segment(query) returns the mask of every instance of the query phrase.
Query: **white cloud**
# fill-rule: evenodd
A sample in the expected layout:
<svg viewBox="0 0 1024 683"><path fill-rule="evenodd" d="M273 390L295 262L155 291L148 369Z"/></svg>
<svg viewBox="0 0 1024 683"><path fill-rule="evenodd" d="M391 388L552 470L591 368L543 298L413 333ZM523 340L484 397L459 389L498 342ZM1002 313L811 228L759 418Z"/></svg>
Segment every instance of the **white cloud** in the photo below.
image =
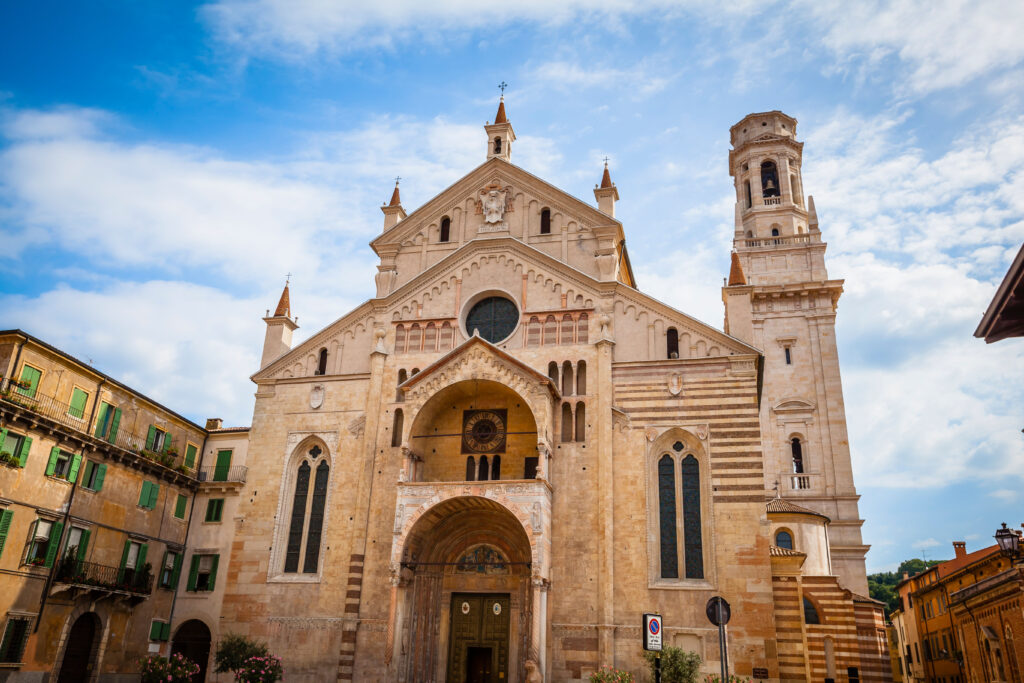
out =
<svg viewBox="0 0 1024 683"><path fill-rule="evenodd" d="M661 91L674 79L674 74L662 67L646 60L628 69L608 67L585 67L569 61L560 60L545 63L536 67L525 79L531 88L541 87L548 88L552 87L577 92L582 88L596 88L627 92L634 97L645 97Z"/></svg>
<svg viewBox="0 0 1024 683"><path fill-rule="evenodd" d="M939 547L944 545L932 537L914 542L912 545L914 548L921 549L926 549L934 547Z"/></svg>
<svg viewBox="0 0 1024 683"><path fill-rule="evenodd" d="M989 494L993 497L1008 503L1014 502L1020 498L1020 493L1018 490L1006 489L999 489L994 491Z"/></svg>

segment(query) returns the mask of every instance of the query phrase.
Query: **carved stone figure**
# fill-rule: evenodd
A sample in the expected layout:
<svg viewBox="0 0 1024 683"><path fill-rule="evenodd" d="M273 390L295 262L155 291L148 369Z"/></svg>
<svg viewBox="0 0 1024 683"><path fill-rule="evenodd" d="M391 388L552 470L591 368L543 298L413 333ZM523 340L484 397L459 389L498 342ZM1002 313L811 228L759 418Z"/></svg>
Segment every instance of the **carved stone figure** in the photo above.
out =
<svg viewBox="0 0 1024 683"><path fill-rule="evenodd" d="M524 664L525 670L526 672L525 683L543 683L543 677L536 662L529 658Z"/></svg>
<svg viewBox="0 0 1024 683"><path fill-rule="evenodd" d="M493 224L501 222L505 211L505 198L506 194L504 190L492 189L487 192L483 200L483 209L484 219L486 223Z"/></svg>

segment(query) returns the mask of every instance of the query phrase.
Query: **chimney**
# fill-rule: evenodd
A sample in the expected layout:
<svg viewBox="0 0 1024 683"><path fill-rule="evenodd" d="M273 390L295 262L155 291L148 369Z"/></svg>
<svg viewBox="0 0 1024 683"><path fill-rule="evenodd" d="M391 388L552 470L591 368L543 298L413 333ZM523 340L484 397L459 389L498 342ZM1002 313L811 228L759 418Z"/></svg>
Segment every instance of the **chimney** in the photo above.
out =
<svg viewBox="0 0 1024 683"><path fill-rule="evenodd" d="M208 418L206 421L206 430L212 430L221 429L223 420L220 418Z"/></svg>
<svg viewBox="0 0 1024 683"><path fill-rule="evenodd" d="M955 558L960 558L966 556L966 545L964 541L954 541L953 546L955 554Z"/></svg>
<svg viewBox="0 0 1024 683"><path fill-rule="evenodd" d="M906 571L905 570L902 574L902 580L906 580L909 579L909 573Z"/></svg>

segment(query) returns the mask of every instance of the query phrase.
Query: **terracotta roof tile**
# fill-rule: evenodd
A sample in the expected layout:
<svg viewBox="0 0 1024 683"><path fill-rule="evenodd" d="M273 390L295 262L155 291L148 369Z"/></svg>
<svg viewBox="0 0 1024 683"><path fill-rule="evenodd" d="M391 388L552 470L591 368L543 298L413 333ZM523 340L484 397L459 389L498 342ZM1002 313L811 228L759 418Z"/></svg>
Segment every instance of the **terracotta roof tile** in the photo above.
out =
<svg viewBox="0 0 1024 683"><path fill-rule="evenodd" d="M284 316L290 318L290 302L289 287L287 283L286 283L274 314L275 317Z"/></svg>
<svg viewBox="0 0 1024 683"><path fill-rule="evenodd" d="M775 545L770 545L770 557L802 557L806 556L806 553L790 549L780 547Z"/></svg>
<svg viewBox="0 0 1024 683"><path fill-rule="evenodd" d="M737 252L732 252L731 257L731 263L728 281L728 286L745 285L747 284Z"/></svg>
<svg viewBox="0 0 1024 683"><path fill-rule="evenodd" d="M996 554L1000 551L997 543L991 546L980 549L937 565L938 577L943 578L957 571L974 562L985 558L992 554Z"/></svg>
<svg viewBox="0 0 1024 683"><path fill-rule="evenodd" d="M390 201L389 206L394 207L401 205L399 186L397 181Z"/></svg>
<svg viewBox="0 0 1024 683"><path fill-rule="evenodd" d="M600 186L602 188L608 188L612 187L609 170L607 162L606 161L604 168L603 174Z"/></svg>
<svg viewBox="0 0 1024 683"><path fill-rule="evenodd" d="M807 514L822 517L827 520L830 520L827 516L815 511L801 507L777 496L766 504L766 511L769 513L778 513Z"/></svg>
<svg viewBox="0 0 1024 683"><path fill-rule="evenodd" d="M495 119L493 124L507 123L508 121L506 115L503 98L503 96L500 100L499 105Z"/></svg>

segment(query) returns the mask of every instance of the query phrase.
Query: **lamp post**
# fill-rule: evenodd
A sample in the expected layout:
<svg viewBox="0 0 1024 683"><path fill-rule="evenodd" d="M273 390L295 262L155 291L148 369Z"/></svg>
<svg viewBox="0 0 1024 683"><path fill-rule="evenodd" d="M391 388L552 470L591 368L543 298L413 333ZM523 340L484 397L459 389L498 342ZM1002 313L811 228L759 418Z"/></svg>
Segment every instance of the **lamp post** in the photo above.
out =
<svg viewBox="0 0 1024 683"><path fill-rule="evenodd" d="M1002 553L1011 559L1016 559L1019 552L1020 538L1014 530L1010 530L1005 522L1003 522L1001 528L997 529L994 537Z"/></svg>

